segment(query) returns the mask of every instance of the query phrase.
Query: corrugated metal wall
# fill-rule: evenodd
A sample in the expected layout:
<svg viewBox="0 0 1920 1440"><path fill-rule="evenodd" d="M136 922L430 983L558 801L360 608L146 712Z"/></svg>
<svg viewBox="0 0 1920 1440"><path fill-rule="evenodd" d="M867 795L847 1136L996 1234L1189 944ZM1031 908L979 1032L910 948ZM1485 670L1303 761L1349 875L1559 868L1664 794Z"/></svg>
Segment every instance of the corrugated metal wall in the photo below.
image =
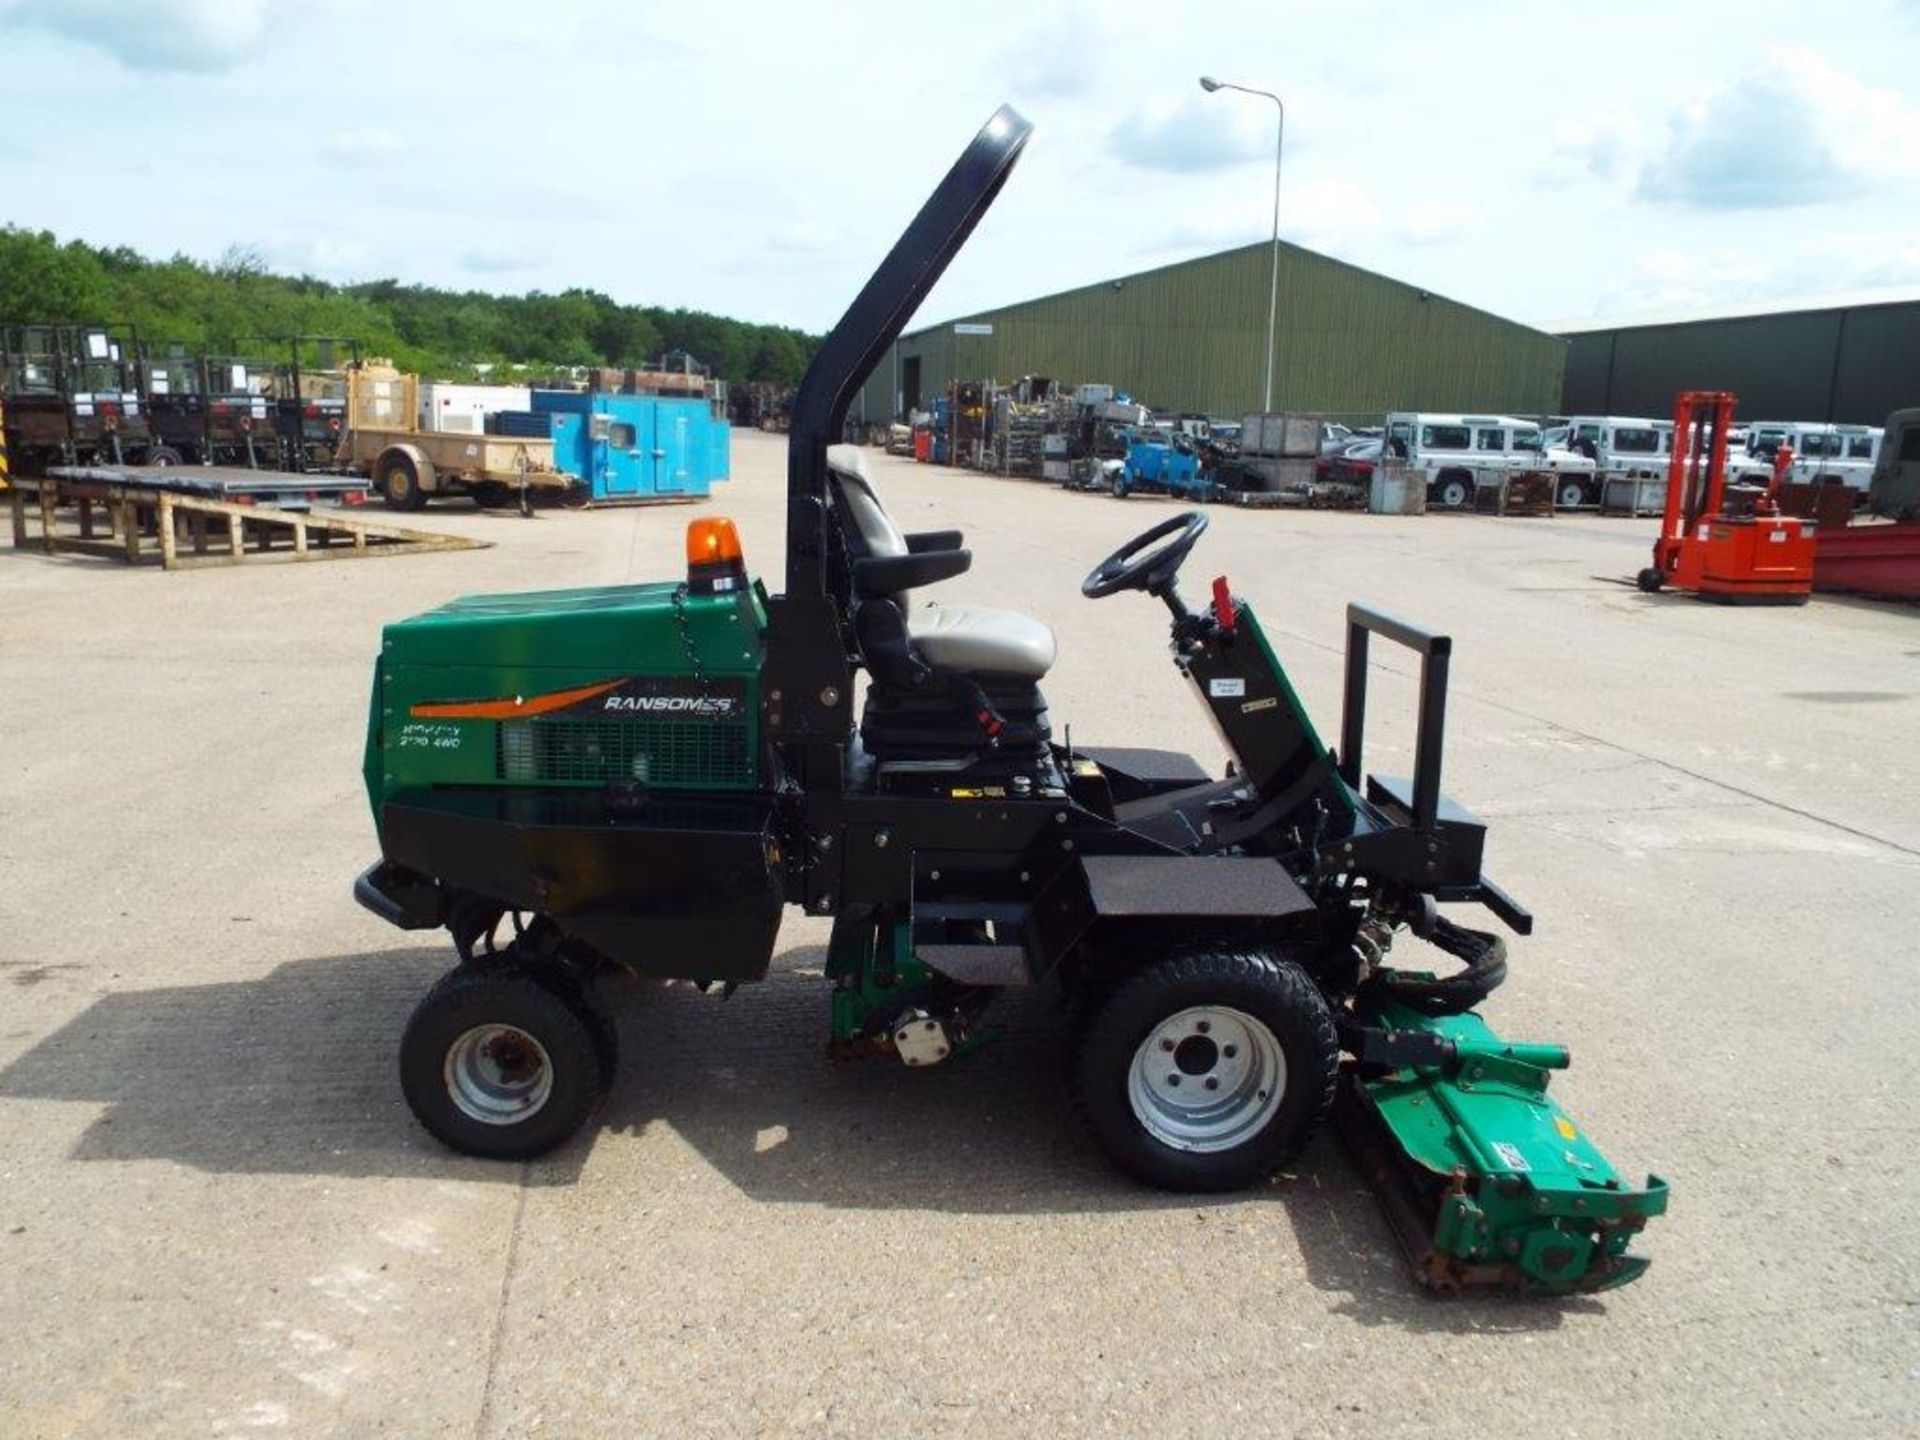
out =
<svg viewBox="0 0 1920 1440"><path fill-rule="evenodd" d="M1196 411L1230 417L1261 408L1271 249L1263 243L963 318L960 323L992 324L992 336L955 335L951 323L903 336L896 357L882 360L855 410L871 423L893 418L896 390L910 386L916 361L922 404L954 378L1013 380L1034 373L1067 382L1109 382L1162 412ZM1559 405L1566 348L1561 339L1297 247L1282 244L1274 408L1374 415L1396 408L1544 413Z"/></svg>
<svg viewBox="0 0 1920 1440"><path fill-rule="evenodd" d="M1914 301L1584 332L1572 335L1562 407L1569 414L1666 415L1680 389L1726 389L1738 395L1738 414L1746 417L1880 424L1893 409L1920 403L1920 301Z"/></svg>

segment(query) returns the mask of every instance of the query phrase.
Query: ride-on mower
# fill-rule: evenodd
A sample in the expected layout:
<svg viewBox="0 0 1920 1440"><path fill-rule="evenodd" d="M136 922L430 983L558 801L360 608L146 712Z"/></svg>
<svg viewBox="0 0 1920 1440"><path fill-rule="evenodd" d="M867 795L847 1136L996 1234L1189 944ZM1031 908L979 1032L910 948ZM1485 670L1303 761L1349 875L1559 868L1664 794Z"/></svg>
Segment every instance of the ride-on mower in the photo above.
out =
<svg viewBox="0 0 1920 1440"><path fill-rule="evenodd" d="M959 532L902 533L855 447L835 445L851 397L993 201L1028 137L1028 124L1003 108L969 145L820 348L792 408L784 594L750 578L730 522L693 521L684 581L463 599L387 628L373 688L365 769L382 856L354 885L359 902L399 927L449 930L461 963L423 998L401 1042L401 1085L421 1123L456 1150L506 1159L538 1156L575 1133L612 1077L617 1039L590 986L612 970L732 989L767 974L784 905L830 917L831 1054L893 1057L909 1068L954 1063L989 1037L982 1013L1000 990L1055 983L1075 1016L1074 1092L1092 1136L1124 1171L1169 1190L1224 1191L1268 1180L1333 1113L1425 1284L1565 1292L1617 1286L1645 1269L1627 1243L1666 1203L1661 1181L1629 1187L1546 1093L1564 1048L1501 1040L1473 1010L1505 976L1502 940L1442 916L1441 906L1476 902L1523 935L1531 916L1482 872L1485 825L1440 791L1449 641L1372 610L1350 608L1345 714L1338 758L1321 743L1251 607L1220 578L1199 611L1182 600L1179 572L1208 523L1197 511L1160 522L1093 568L1081 589L1094 600L1140 591L1168 610L1175 667L1210 714L1233 760L1224 778L1171 751L1084 747L1054 739L1040 684L1056 654L1050 629L1014 612L916 602L914 592L969 568ZM1368 648L1375 636L1421 655L1418 755L1410 781L1361 774ZM1442 975L1386 963L1403 932L1453 957Z"/></svg>

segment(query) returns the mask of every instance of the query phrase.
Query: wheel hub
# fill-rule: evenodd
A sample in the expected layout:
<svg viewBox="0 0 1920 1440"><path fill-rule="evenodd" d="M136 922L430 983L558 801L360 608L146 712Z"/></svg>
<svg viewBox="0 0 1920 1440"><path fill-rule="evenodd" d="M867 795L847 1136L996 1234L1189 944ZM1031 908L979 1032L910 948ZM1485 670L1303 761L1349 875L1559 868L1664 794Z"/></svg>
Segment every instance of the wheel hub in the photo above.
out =
<svg viewBox="0 0 1920 1440"><path fill-rule="evenodd" d="M1224 1150L1246 1143L1269 1124L1278 1110L1286 1089L1286 1059L1277 1039L1265 1023L1246 1012L1222 1005L1187 1008L1160 1021L1138 1045L1128 1073L1128 1098L1137 1121L1156 1139L1175 1149L1203 1153Z"/></svg>
<svg viewBox="0 0 1920 1440"><path fill-rule="evenodd" d="M553 1074L549 1053L535 1036L517 1027L497 1024L476 1026L463 1033L448 1049L444 1066L444 1077L450 1099L465 1116L485 1125L508 1125L525 1120L545 1106L552 1092Z"/></svg>

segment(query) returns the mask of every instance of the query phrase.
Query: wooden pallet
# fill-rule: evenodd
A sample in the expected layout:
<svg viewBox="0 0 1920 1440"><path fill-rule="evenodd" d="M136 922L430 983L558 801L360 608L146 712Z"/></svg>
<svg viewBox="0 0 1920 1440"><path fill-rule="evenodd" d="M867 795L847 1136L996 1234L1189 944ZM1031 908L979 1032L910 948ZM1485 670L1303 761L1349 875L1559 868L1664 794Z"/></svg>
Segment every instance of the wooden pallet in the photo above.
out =
<svg viewBox="0 0 1920 1440"><path fill-rule="evenodd" d="M383 521L219 501L152 488L45 477L14 477L10 498L14 548L103 557L135 564L158 562L166 571L262 561L309 561L490 548L490 542L405 527Z"/></svg>

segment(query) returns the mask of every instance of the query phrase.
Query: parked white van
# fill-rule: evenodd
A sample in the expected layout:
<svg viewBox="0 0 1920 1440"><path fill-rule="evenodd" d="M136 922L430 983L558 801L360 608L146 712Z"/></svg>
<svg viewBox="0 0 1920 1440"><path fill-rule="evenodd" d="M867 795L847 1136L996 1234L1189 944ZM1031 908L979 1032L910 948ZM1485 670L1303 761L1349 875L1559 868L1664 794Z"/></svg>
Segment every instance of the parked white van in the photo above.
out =
<svg viewBox="0 0 1920 1440"><path fill-rule="evenodd" d="M1644 417L1602 416L1571 416L1566 423L1564 445L1592 461L1597 474L1585 476L1569 476L1556 487L1556 505L1563 507L1598 504L1604 477L1657 478L1664 475L1671 451L1671 421Z"/></svg>
<svg viewBox="0 0 1920 1440"><path fill-rule="evenodd" d="M1839 482L1862 492L1867 491L1885 433L1880 427L1806 422L1751 421L1742 465L1729 467L1755 479L1769 478L1775 454L1783 442L1791 445L1795 456L1786 478L1801 483Z"/></svg>
<svg viewBox="0 0 1920 1440"><path fill-rule="evenodd" d="M1386 416L1385 451L1391 457L1403 459L1425 475L1430 503L1445 508L1461 509L1471 505L1478 482L1517 470L1553 470L1590 478L1595 470L1592 460L1566 449L1545 445L1539 425L1511 416L1396 411Z"/></svg>

